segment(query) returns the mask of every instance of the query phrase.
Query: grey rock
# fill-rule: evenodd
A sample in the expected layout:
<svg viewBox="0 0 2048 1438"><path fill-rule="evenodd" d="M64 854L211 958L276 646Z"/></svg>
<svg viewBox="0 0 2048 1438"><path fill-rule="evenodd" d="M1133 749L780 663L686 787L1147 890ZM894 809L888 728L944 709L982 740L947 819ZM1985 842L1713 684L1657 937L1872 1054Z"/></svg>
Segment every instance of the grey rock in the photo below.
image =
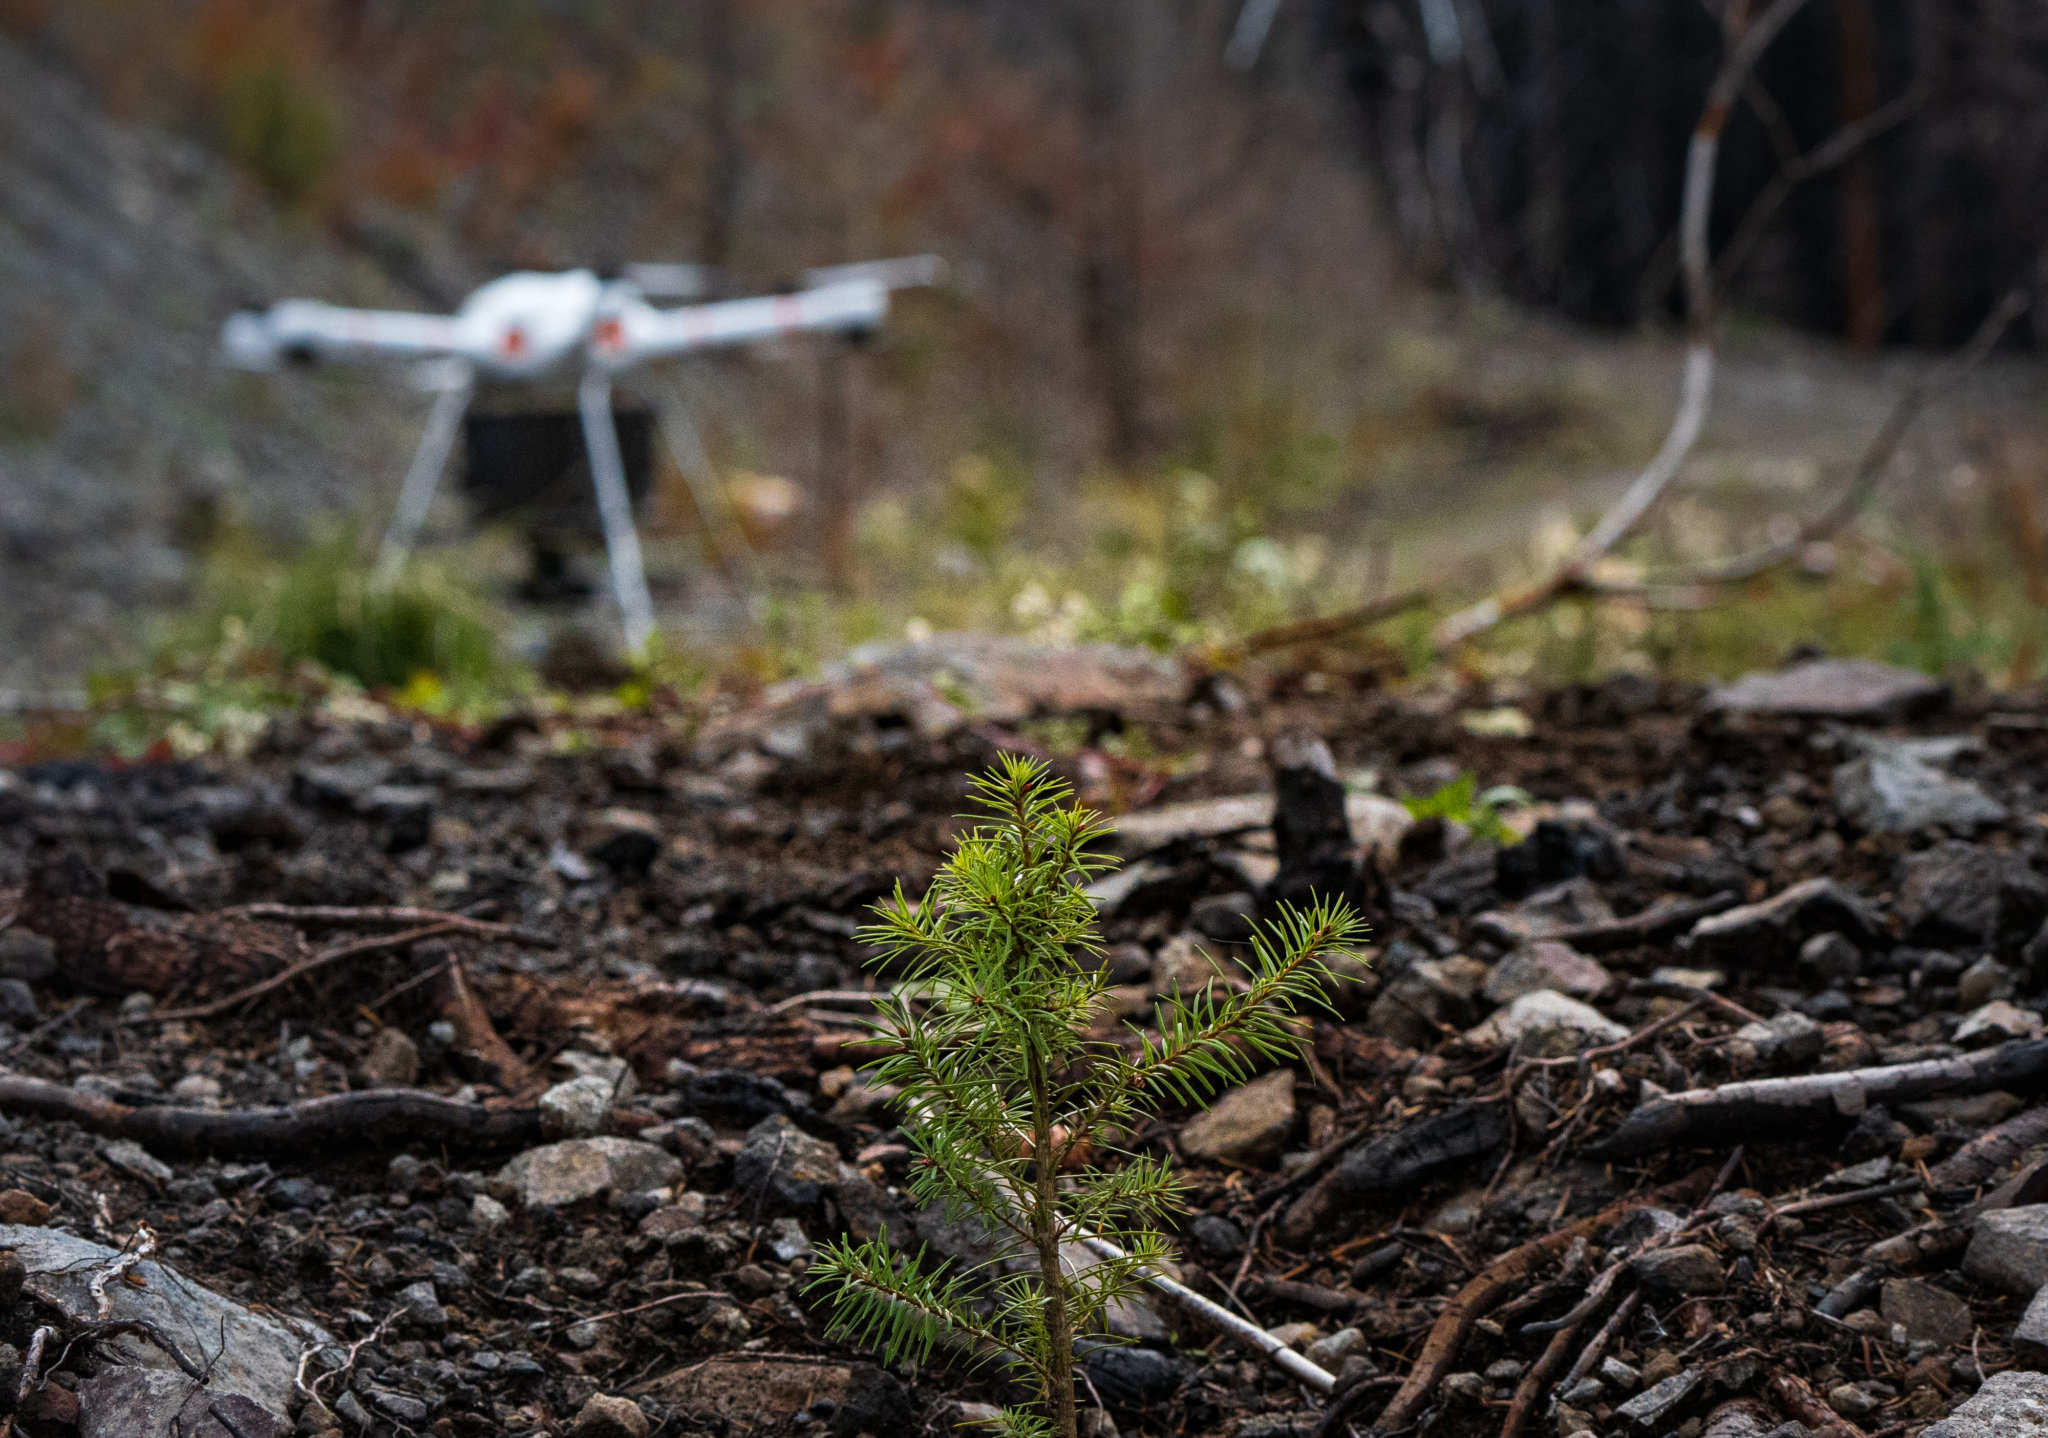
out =
<svg viewBox="0 0 2048 1438"><path fill-rule="evenodd" d="M589 858L618 874L633 877L646 875L665 844L660 822L650 814L627 808L609 808L599 815L596 837L587 851Z"/></svg>
<svg viewBox="0 0 2048 1438"><path fill-rule="evenodd" d="M2039 1039L2044 1031L2043 1018L2037 1013L2020 1007L2007 1000L1999 999L1984 1005L1966 1016L1952 1035L1952 1042L1962 1048L1976 1048L2018 1039Z"/></svg>
<svg viewBox="0 0 2048 1438"><path fill-rule="evenodd" d="M1244 1244L1244 1233L1240 1226L1228 1218L1212 1214L1204 1214L1195 1218L1188 1226L1187 1237L1190 1245L1205 1256L1218 1260L1233 1257L1242 1251Z"/></svg>
<svg viewBox="0 0 2048 1438"><path fill-rule="evenodd" d="M684 1176L681 1162L655 1145L611 1136L567 1140L530 1149L514 1158L501 1169L498 1177L516 1191L523 1204L541 1207L560 1207L593 1198L608 1192L635 1193L674 1185Z"/></svg>
<svg viewBox="0 0 2048 1438"><path fill-rule="evenodd" d="M749 1204L759 1200L774 1212L806 1211L814 1206L839 1180L840 1153L832 1145L802 1132L786 1116L776 1115L758 1123L747 1132L742 1149L734 1161L734 1186Z"/></svg>
<svg viewBox="0 0 2048 1438"><path fill-rule="evenodd" d="M1963 1269L1969 1276L2016 1294L2031 1296L2048 1284L2048 1204L2036 1204L1990 1212L1980 1216L1964 1258Z"/></svg>
<svg viewBox="0 0 2048 1438"><path fill-rule="evenodd" d="M406 1322L435 1336L446 1332L449 1322L449 1317L432 1282L423 1280L406 1286L398 1294L398 1302L406 1311Z"/></svg>
<svg viewBox="0 0 2048 1438"><path fill-rule="evenodd" d="M1932 1284L1919 1280L1899 1278L1886 1280L1882 1285L1880 1311L1887 1323L1903 1326L1909 1342L1929 1342L1943 1347L1968 1341L1975 1327L1969 1305L1962 1299Z"/></svg>
<svg viewBox="0 0 2048 1438"><path fill-rule="evenodd" d="M1943 1420L1922 1431L1921 1438L2030 1438L2048 1431L2048 1375L2010 1370L1993 1374L1974 1395Z"/></svg>
<svg viewBox="0 0 2048 1438"><path fill-rule="evenodd" d="M374 1035L359 1065L359 1073L373 1085L381 1087L409 1087L417 1081L420 1070L420 1054L414 1041L401 1030L385 1026Z"/></svg>
<svg viewBox="0 0 2048 1438"><path fill-rule="evenodd" d="M2029 890L2043 885L2022 856L1952 839L1903 859L1899 867L1899 907L1909 942L1931 946L1990 946L1998 940L2002 907L2028 907Z"/></svg>
<svg viewBox="0 0 2048 1438"><path fill-rule="evenodd" d="M1171 1395L1178 1387L1189 1366L1154 1348L1130 1346L1098 1346L1087 1352L1081 1361L1105 1403L1117 1408L1135 1408Z"/></svg>
<svg viewBox="0 0 2048 1438"><path fill-rule="evenodd" d="M1835 811L1845 822L1865 832L1905 834L1936 827L1964 833L2006 821L2007 807L1987 796L1975 782L1953 778L1905 752L1880 751L1836 767L1832 780Z"/></svg>
<svg viewBox="0 0 2048 1438"><path fill-rule="evenodd" d="M1825 1045L1825 1034L1821 1025L1811 1018L1794 1010L1787 1010L1767 1021L1745 1025L1734 1034L1734 1043L1746 1046L1762 1064L1774 1067L1805 1064L1818 1057Z"/></svg>
<svg viewBox="0 0 2048 1438"><path fill-rule="evenodd" d="M17 925L0 932L0 977L31 982L40 982L52 976L56 970L56 954L53 942L41 934L22 926Z"/></svg>
<svg viewBox="0 0 2048 1438"><path fill-rule="evenodd" d="M2048 1368L2048 1285L2036 1292L2012 1335L2012 1345L2017 1356L2028 1366L2037 1370Z"/></svg>
<svg viewBox="0 0 2048 1438"><path fill-rule="evenodd" d="M26 981L16 978L0 978L0 1021L17 1028L28 1028L36 1024L41 1016L33 993Z"/></svg>
<svg viewBox="0 0 2048 1438"><path fill-rule="evenodd" d="M1511 953L1498 962L1488 976L1482 991L1488 1001L1504 1005L1527 993L1548 989L1585 999L1599 995L1612 983L1612 974L1604 966L1572 949L1569 945L1552 940L1539 940Z"/></svg>
<svg viewBox="0 0 2048 1438"><path fill-rule="evenodd" d="M1614 920L1615 914L1592 880L1578 876L1530 894L1509 910L1491 910L1475 915L1471 922L1472 933L1489 941L1509 946L1532 943L1571 928Z"/></svg>
<svg viewBox="0 0 2048 1438"><path fill-rule="evenodd" d="M1469 1041L1486 1046L1513 1045L1521 1055L1537 1057L1557 1056L1620 1041L1628 1036L1629 1030L1584 1003L1551 990L1539 990L1522 996L1465 1035Z"/></svg>
<svg viewBox="0 0 2048 1438"><path fill-rule="evenodd" d="M1443 960L1417 959L1374 1000L1367 1015L1367 1029L1410 1047L1425 1047L1437 1041L1437 1024L1463 1028L1479 1016L1473 1003L1488 973L1487 967L1462 955Z"/></svg>
<svg viewBox="0 0 2048 1438"><path fill-rule="evenodd" d="M1179 1140L1181 1149L1193 1160L1261 1167L1277 1159L1297 1123L1293 1072L1280 1068L1222 1096L1183 1127Z"/></svg>
<svg viewBox="0 0 2048 1438"><path fill-rule="evenodd" d="M1646 1287L1666 1294L1685 1295L1719 1294L1725 1286L1725 1276L1720 1257L1713 1248L1700 1244L1687 1244L1653 1251L1634 1259L1633 1267L1638 1281Z"/></svg>
<svg viewBox="0 0 2048 1438"><path fill-rule="evenodd" d="M203 1287L158 1262L146 1261L135 1269L145 1285L110 1284L112 1318L147 1321L171 1335L205 1335L211 1342L202 1355L198 1339L186 1353L200 1363L218 1353L208 1391L215 1399L237 1393L283 1421L299 1357L307 1342L331 1344L332 1338L308 1324L303 1337L272 1318L255 1313ZM98 1317L88 1286L92 1275L118 1256L117 1251L54 1229L0 1225L0 1249L14 1249L27 1272L25 1290L40 1302L80 1321ZM124 1335L101 1341L98 1348L115 1363L146 1371L171 1373L190 1388L170 1357L146 1340Z"/></svg>
<svg viewBox="0 0 2048 1438"><path fill-rule="evenodd" d="M1948 693L1945 684L1918 672L1863 659L1817 659L1796 664L1780 671L1751 673L1709 692L1707 706L1731 713L1793 717L1822 717L1849 720L1879 720L1938 707Z"/></svg>
<svg viewBox="0 0 2048 1438"><path fill-rule="evenodd" d="M1703 1373L1699 1368L1688 1368L1654 1385L1616 1408L1615 1416L1637 1429L1652 1429L1691 1397L1702 1381Z"/></svg>
<svg viewBox="0 0 2048 1438"><path fill-rule="evenodd" d="M132 1140L123 1139L101 1142L100 1153L114 1167L157 1188L169 1184L176 1176L173 1169L147 1152L140 1144Z"/></svg>
<svg viewBox="0 0 2048 1438"><path fill-rule="evenodd" d="M372 1385L367 1388L367 1396L374 1410L406 1424L423 1424L432 1414L433 1408L419 1397Z"/></svg>
<svg viewBox="0 0 2048 1438"><path fill-rule="evenodd" d="M1822 933L1839 933L1867 944L1876 944L1886 936L1882 918L1865 899L1831 879L1805 880L1766 900L1742 906L1699 920L1688 939L1697 954L1718 963L1766 969L1792 962L1810 937Z"/></svg>
<svg viewBox="0 0 2048 1438"><path fill-rule="evenodd" d="M569 1429L570 1438L645 1438L650 1430L648 1419L638 1406L629 1399L613 1395L595 1394L586 1400Z"/></svg>
<svg viewBox="0 0 2048 1438"><path fill-rule="evenodd" d="M541 1130L544 1136L553 1139L588 1138L600 1132L608 1115L616 1085L613 1081L594 1075L586 1075L552 1086L541 1095L537 1105Z"/></svg>
<svg viewBox="0 0 2048 1438"><path fill-rule="evenodd" d="M1863 968L1863 952L1854 941L1841 933L1828 932L1814 935L1804 941L1799 950L1799 969L1804 976L1828 986L1839 985L1858 976Z"/></svg>

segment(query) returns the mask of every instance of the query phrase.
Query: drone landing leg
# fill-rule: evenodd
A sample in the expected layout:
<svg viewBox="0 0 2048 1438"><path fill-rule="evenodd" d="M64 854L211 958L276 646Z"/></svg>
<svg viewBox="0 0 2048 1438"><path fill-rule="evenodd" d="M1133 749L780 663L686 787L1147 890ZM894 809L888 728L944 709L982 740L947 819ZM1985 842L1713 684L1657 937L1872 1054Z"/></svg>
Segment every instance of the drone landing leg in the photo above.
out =
<svg viewBox="0 0 2048 1438"><path fill-rule="evenodd" d="M579 386L579 408L598 507L606 541L611 579L622 616L628 650L637 657L643 653L655 629L655 622L611 407L611 383L603 371L589 370Z"/></svg>
<svg viewBox="0 0 2048 1438"><path fill-rule="evenodd" d="M473 381L467 374L439 390L419 445L407 473L396 510L382 542L376 572L377 583L389 583L402 570L422 528L459 427L473 392Z"/></svg>

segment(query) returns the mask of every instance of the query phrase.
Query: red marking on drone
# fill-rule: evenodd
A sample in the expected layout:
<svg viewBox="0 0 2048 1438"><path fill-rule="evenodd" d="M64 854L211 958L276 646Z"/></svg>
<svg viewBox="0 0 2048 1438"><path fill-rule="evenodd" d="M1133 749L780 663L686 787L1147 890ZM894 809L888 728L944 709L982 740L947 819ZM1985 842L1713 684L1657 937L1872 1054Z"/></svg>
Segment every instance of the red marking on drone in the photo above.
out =
<svg viewBox="0 0 2048 1438"><path fill-rule="evenodd" d="M506 331L501 342L501 347L507 356L517 356L523 353L527 346L527 338L522 328L515 327Z"/></svg>
<svg viewBox="0 0 2048 1438"><path fill-rule="evenodd" d="M620 320L614 317L609 317L599 321L595 328L594 339L597 346L602 349L613 350L623 348L625 340L624 328Z"/></svg>

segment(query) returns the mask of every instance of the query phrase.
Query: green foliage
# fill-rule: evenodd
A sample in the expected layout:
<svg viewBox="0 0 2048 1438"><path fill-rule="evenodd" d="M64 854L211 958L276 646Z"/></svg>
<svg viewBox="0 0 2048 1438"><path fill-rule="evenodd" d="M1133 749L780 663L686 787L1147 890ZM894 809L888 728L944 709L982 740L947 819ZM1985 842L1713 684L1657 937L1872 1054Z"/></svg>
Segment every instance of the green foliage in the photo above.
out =
<svg viewBox="0 0 2048 1438"><path fill-rule="evenodd" d="M1529 803L1529 795L1514 786L1500 785L1478 792L1474 773L1467 771L1456 780L1425 796L1410 797L1402 802L1416 820L1438 818L1464 825L1475 837L1505 845L1519 842L1520 836L1503 822L1500 816L1501 810Z"/></svg>
<svg viewBox="0 0 2048 1438"><path fill-rule="evenodd" d="M1298 1005L1315 1001L1361 926L1341 902L1287 914L1255 940L1248 982L1241 990L1218 981L1166 1005L1156 1034L1141 1034L1131 1050L1102 1032L1107 976L1087 959L1099 950L1085 879L1113 865L1090 848L1106 827L1039 763L1006 754L973 788L989 819L965 835L921 902L898 891L861 936L904 982L880 1004L887 1055L874 1066L874 1081L900 1089L918 1153L907 1188L917 1202L973 1216L1037 1266L1005 1274L997 1264L958 1272L931 1267L923 1256L898 1260L884 1240L827 1246L814 1268L811 1290L829 1303L834 1331L880 1349L890 1359L922 1359L941 1344L971 1360L1008 1359L1033 1378L1052 1418L1009 1412L999 1425L1010 1434L1074 1434L1074 1335L1099 1330L1108 1304L1134 1291L1169 1254L1156 1225L1181 1206L1182 1187L1163 1161L1113 1151L1111 1139L1166 1102L1193 1103L1295 1053L1299 1040L1286 1018ZM1056 1254L1087 1231L1111 1238L1127 1256L1066 1272ZM1085 1160L1077 1174L1060 1179L1070 1160Z"/></svg>
<svg viewBox="0 0 2048 1438"><path fill-rule="evenodd" d="M280 200L290 204L304 200L331 168L339 150L334 116L330 105L315 87L280 63L256 60L237 67L222 83L216 104L222 140L229 155Z"/></svg>
<svg viewBox="0 0 2048 1438"><path fill-rule="evenodd" d="M506 684L510 676L498 653L499 618L479 595L442 567L418 559L385 583L361 561L358 542L350 530L338 528L319 536L285 562L264 562L246 536L229 539L210 559L202 587L210 629L225 617L240 620L254 645L269 650L283 669L311 663L374 690L433 685L443 692L479 697Z"/></svg>

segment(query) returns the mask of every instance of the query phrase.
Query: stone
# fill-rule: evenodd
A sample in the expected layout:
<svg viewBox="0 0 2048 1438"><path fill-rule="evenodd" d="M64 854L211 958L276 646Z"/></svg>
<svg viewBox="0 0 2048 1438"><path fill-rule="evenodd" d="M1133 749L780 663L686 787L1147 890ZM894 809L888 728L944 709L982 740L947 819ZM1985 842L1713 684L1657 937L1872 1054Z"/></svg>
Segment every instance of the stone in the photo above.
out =
<svg viewBox="0 0 2048 1438"><path fill-rule="evenodd" d="M277 1438L289 1430L267 1409L240 1393L217 1393L196 1385L180 1371L115 1365L79 1384L77 1392L79 1438L134 1438L138 1435L181 1433L188 1438Z"/></svg>
<svg viewBox="0 0 2048 1438"><path fill-rule="evenodd" d="M1189 1244L1204 1256L1222 1261L1236 1256L1243 1250L1245 1235L1240 1226L1227 1217L1211 1214L1202 1214L1191 1221L1186 1231Z"/></svg>
<svg viewBox="0 0 2048 1438"><path fill-rule="evenodd" d="M1080 1359L1103 1402L1115 1408L1138 1408L1170 1396L1177 1390L1189 1366L1156 1348L1121 1345L1092 1347Z"/></svg>
<svg viewBox="0 0 2048 1438"><path fill-rule="evenodd" d="M1884 1281L1881 1289L1880 1312L1888 1324L1903 1326L1909 1342L1928 1342L1943 1347L1968 1342L1975 1328L1970 1308L1964 1300L1930 1283L1913 1279L1895 1278Z"/></svg>
<svg viewBox="0 0 2048 1438"><path fill-rule="evenodd" d="M637 1405L627 1398L599 1393L587 1399L571 1424L568 1438L645 1438L650 1430L649 1421Z"/></svg>
<svg viewBox="0 0 2048 1438"><path fill-rule="evenodd" d="M488 1232L500 1227L510 1220L510 1211L498 1200L487 1194L479 1193L472 1198L470 1210L470 1224L481 1231Z"/></svg>
<svg viewBox="0 0 2048 1438"><path fill-rule="evenodd" d="M1980 1216L1962 1262L1965 1274L2018 1295L2031 1296L2048 1283L2048 1204L2036 1204L1989 1212Z"/></svg>
<svg viewBox="0 0 2048 1438"><path fill-rule="evenodd" d="M1850 826L1868 833L1907 834L1937 827L1963 833L2006 821L2008 808L1992 799L1974 782L1950 777L1938 768L1903 750L1882 749L1836 767L1832 777L1833 803L1839 817Z"/></svg>
<svg viewBox="0 0 2048 1438"><path fill-rule="evenodd" d="M1821 878L1798 882L1771 898L1700 919L1686 940L1697 955L1714 962L1757 969L1768 969L1791 964L1809 938L1823 932L1839 933L1872 946L1884 941L1886 933L1882 918L1865 899L1833 880Z"/></svg>
<svg viewBox="0 0 2048 1438"><path fill-rule="evenodd" d="M2014 991L2012 973L1988 953L1964 971L1957 983L1957 1008L1966 1013L1973 1012L1994 1000L2009 997Z"/></svg>
<svg viewBox="0 0 2048 1438"><path fill-rule="evenodd" d="M1234 891L1224 894L1207 896L1196 901L1190 908L1189 923L1202 936L1218 943L1247 943L1253 938L1258 899L1250 892Z"/></svg>
<svg viewBox="0 0 2048 1438"><path fill-rule="evenodd" d="M1819 1056L1825 1046L1825 1035L1822 1025L1795 1010L1786 1010L1766 1022L1746 1024L1734 1034L1732 1047L1741 1044L1759 1063L1773 1067L1787 1067L1806 1064Z"/></svg>
<svg viewBox="0 0 2048 1438"><path fill-rule="evenodd" d="M1468 1041L1484 1047L1514 1046L1519 1054L1532 1057L1558 1056L1624 1040L1630 1031L1584 1003L1552 990L1539 990L1522 996L1465 1035Z"/></svg>
<svg viewBox="0 0 2048 1438"><path fill-rule="evenodd" d="M1946 1418L1923 1430L1919 1438L2033 1438L2048 1433L2048 1374L2008 1370L1990 1375L1981 1388Z"/></svg>
<svg viewBox="0 0 2048 1438"><path fill-rule="evenodd" d="M1348 1326L1309 1345L1305 1355L1310 1361L1331 1372L1337 1371L1348 1357L1363 1350L1368 1343L1360 1328Z"/></svg>
<svg viewBox="0 0 2048 1438"><path fill-rule="evenodd" d="M1633 1398L1615 1408L1614 1415L1635 1428L1656 1431L1668 1416L1689 1399L1702 1380L1703 1374L1699 1368L1687 1368L1655 1383Z"/></svg>
<svg viewBox="0 0 2048 1438"><path fill-rule="evenodd" d="M542 1135L551 1139L587 1138L598 1134L604 1126L617 1085L614 1081L594 1075L585 1075L554 1085L542 1094L537 1104Z"/></svg>
<svg viewBox="0 0 2048 1438"><path fill-rule="evenodd" d="M756 1123L746 1134L743 1146L734 1161L734 1188L750 1204L762 1200L770 1210L782 1212L809 1210L839 1181L839 1151L830 1144L802 1132L783 1114Z"/></svg>
<svg viewBox="0 0 2048 1438"><path fill-rule="evenodd" d="M1931 947L1980 947L1993 945L1999 937L2001 905L2027 908L2027 890L2042 881L2031 872L2025 857L1953 839L1906 857L1899 865L1898 906L1908 942Z"/></svg>
<svg viewBox="0 0 2048 1438"><path fill-rule="evenodd" d="M1266 794L1248 794L1158 806L1120 816L1109 838L1111 848L1132 859L1190 840L1215 840L1271 828L1275 810L1274 797ZM1399 852L1400 841L1415 821L1405 806L1380 794L1350 793L1345 796L1344 809L1352 839L1361 849L1376 854L1383 865L1390 865Z"/></svg>
<svg viewBox="0 0 2048 1438"><path fill-rule="evenodd" d="M2048 1285L2036 1292L2012 1335L2012 1345L2017 1355L2028 1366L2038 1370L2048 1369Z"/></svg>
<svg viewBox="0 0 2048 1438"><path fill-rule="evenodd" d="M120 1282L107 1287L113 1319L149 1322L170 1335L205 1335L191 1340L188 1356L199 1362L214 1359L208 1392L216 1400L238 1394L284 1423L299 1356L307 1341L331 1345L332 1337L306 1323L306 1339L270 1318L230 1301L156 1261L144 1261L134 1269L143 1286ZM90 1320L99 1316L88 1286L93 1275L119 1256L117 1251L55 1229L12 1225L0 1228L0 1249L13 1249L26 1270L25 1290L39 1303L75 1320ZM97 1341L100 1354L111 1363L146 1371L170 1373L189 1389L191 1385L170 1357L146 1339L122 1335Z"/></svg>
<svg viewBox="0 0 2048 1438"><path fill-rule="evenodd" d="M1709 691L1707 707L1736 714L1870 721L1888 719L1935 709L1947 698L1948 686L1919 672L1865 659L1822 659L1802 661L1781 670L1753 672Z"/></svg>
<svg viewBox="0 0 2048 1438"><path fill-rule="evenodd" d="M516 1191L522 1204L549 1208L566 1206L611 1192L634 1193L675 1185L684 1177L682 1162L655 1145L610 1135L546 1144L519 1154L501 1169L498 1178Z"/></svg>
<svg viewBox="0 0 2048 1438"><path fill-rule="evenodd" d="M29 1226L40 1227L48 1221L52 1211L51 1205L26 1190L15 1188L0 1192L0 1224L11 1226Z"/></svg>
<svg viewBox="0 0 2048 1438"><path fill-rule="evenodd" d="M158 1189L169 1183L176 1177L174 1170L145 1150L142 1145L132 1140L123 1139L102 1142L99 1147L100 1154L113 1167Z"/></svg>
<svg viewBox="0 0 2048 1438"><path fill-rule="evenodd" d="M630 877L645 876L661 852L665 841L659 821L652 815L637 810L615 807L606 809L598 816L596 837L586 851L589 858L618 874Z"/></svg>
<svg viewBox="0 0 2048 1438"><path fill-rule="evenodd" d="M1592 881L1582 877L1568 880L1531 893L1509 910L1490 910L1475 915L1470 924L1476 937L1505 946L1525 945L1577 927L1614 921L1615 913Z"/></svg>
<svg viewBox="0 0 2048 1438"><path fill-rule="evenodd" d="M2038 1039L2044 1035L2044 1023L2040 1014L2021 1008L2007 1000L1999 999L1984 1005L1965 1017L1952 1036L1952 1042L1963 1048L1983 1047L2016 1039Z"/></svg>
<svg viewBox="0 0 2048 1438"><path fill-rule="evenodd" d="M1192 1160L1260 1168L1276 1160L1295 1128L1297 1113L1294 1095L1295 1077L1291 1070L1278 1069L1216 1099L1206 1111L1195 1116L1184 1126L1179 1137L1179 1148Z"/></svg>
<svg viewBox="0 0 2048 1438"><path fill-rule="evenodd" d="M1837 932L1826 932L1811 936L1800 946L1798 962L1802 976L1823 986L1838 986L1860 976L1864 955L1857 944L1845 935Z"/></svg>
<svg viewBox="0 0 2048 1438"><path fill-rule="evenodd" d="M16 1028L31 1028L39 1021L40 1013L34 994L25 980L0 977L0 1022Z"/></svg>
<svg viewBox="0 0 2048 1438"><path fill-rule="evenodd" d="M687 1419L682 1431L691 1431L691 1424L728 1423L742 1432L777 1429L797 1414L829 1400L835 1409L845 1400L852 1385L852 1366L841 1364L817 1364L740 1355L688 1360L675 1370L646 1384L647 1395L671 1406Z"/></svg>
<svg viewBox="0 0 2048 1438"><path fill-rule="evenodd" d="M1632 1265L1637 1279L1647 1288L1667 1294L1685 1296L1715 1294L1722 1292L1725 1286L1725 1275L1720 1257L1713 1248L1702 1244L1686 1244L1652 1251L1636 1258Z"/></svg>
<svg viewBox="0 0 2048 1438"><path fill-rule="evenodd" d="M1613 976L1603 965L1556 940L1538 940L1505 956L1491 970L1481 992L1493 1004L1506 1004L1528 993L1547 989L1581 998L1591 998L1603 992L1613 981Z"/></svg>
<svg viewBox="0 0 2048 1438"><path fill-rule="evenodd" d="M1463 1028L1478 1016L1473 1003L1488 973L1487 967L1461 954L1444 960L1418 959L1393 978L1368 1010L1367 1027L1372 1032L1414 1049L1433 1045L1439 1039L1438 1025Z"/></svg>
<svg viewBox="0 0 2048 1438"><path fill-rule="evenodd" d="M56 949L52 941L41 934L17 924L0 932L0 977L30 982L41 982L51 977L57 969Z"/></svg>
<svg viewBox="0 0 2048 1438"><path fill-rule="evenodd" d="M422 1280L406 1286L397 1295L399 1305L406 1311L406 1323L437 1337L446 1332L449 1324L448 1313L440 1301L434 1285L431 1281Z"/></svg>
<svg viewBox="0 0 2048 1438"><path fill-rule="evenodd" d="M390 1027L378 1029L357 1068L363 1078L375 1087L408 1087L416 1083L420 1070L420 1057L416 1043L401 1030Z"/></svg>

